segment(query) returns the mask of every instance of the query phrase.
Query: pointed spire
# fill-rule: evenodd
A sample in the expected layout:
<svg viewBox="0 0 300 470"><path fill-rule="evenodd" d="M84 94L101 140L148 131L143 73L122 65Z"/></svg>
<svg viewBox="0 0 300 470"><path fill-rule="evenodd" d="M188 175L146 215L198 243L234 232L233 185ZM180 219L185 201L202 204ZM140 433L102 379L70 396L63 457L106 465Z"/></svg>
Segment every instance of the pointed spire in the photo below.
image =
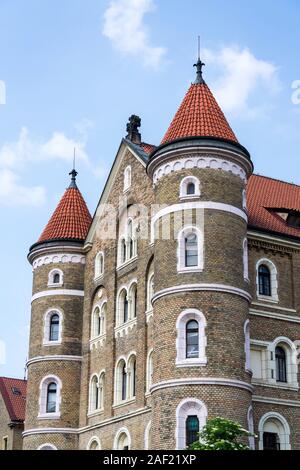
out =
<svg viewBox="0 0 300 470"><path fill-rule="evenodd" d="M69 188L73 188L77 189L76 178L78 174L78 173L75 168L76 150L74 147L73 167L73 168L71 172L69 174L71 177L71 182L69 186Z"/></svg>
<svg viewBox="0 0 300 470"><path fill-rule="evenodd" d="M192 66L196 67L197 70L196 75L196 79L194 83L195 84L204 84L205 82L203 78L202 71L204 65L205 67L205 63L202 62L200 56L200 36L198 36L198 58L197 63L196 63Z"/></svg>

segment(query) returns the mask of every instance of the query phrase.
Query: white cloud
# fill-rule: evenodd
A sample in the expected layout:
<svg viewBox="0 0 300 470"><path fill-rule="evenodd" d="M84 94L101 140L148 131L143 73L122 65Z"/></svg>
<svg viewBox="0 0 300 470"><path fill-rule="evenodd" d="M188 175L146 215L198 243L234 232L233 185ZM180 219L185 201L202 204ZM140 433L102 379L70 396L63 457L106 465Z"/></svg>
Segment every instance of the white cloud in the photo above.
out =
<svg viewBox="0 0 300 470"><path fill-rule="evenodd" d="M224 111L245 116L257 116L265 113L266 109L271 106L270 100L281 88L278 76L278 70L276 66L269 62L256 58L249 49L236 47L224 47L217 52L207 49L203 50L203 57L206 64L212 64L222 71L218 80L212 84L212 88L218 101ZM263 101L261 94L263 92ZM257 94L257 100L255 99Z"/></svg>
<svg viewBox="0 0 300 470"><path fill-rule="evenodd" d="M89 121L85 120L75 126L79 135L79 139L68 138L63 132L53 132L52 136L47 140L43 141L32 136L26 126L22 128L17 141L5 143L0 149L0 205L19 205L38 206L44 203L46 193L45 188L39 186L29 187L22 185L21 176L22 171L31 165L54 160L63 160L71 165L73 160L74 148L76 148L76 159L89 164L89 159L86 150L87 129L92 125Z"/></svg>
<svg viewBox="0 0 300 470"><path fill-rule="evenodd" d="M41 205L45 202L45 198L46 194L44 188L40 186L30 187L26 187L19 183L19 177L16 173L11 170L7 169L0 169L0 205L13 206L15 205L20 206L32 206L36 207Z"/></svg>
<svg viewBox="0 0 300 470"><path fill-rule="evenodd" d="M111 40L115 48L125 55L129 55L138 56L145 66L158 67L166 51L165 47L155 47L150 44L148 29L144 23L144 18L145 14L153 10L155 7L153 0L113 0L105 12L104 17L104 21L103 34Z"/></svg>

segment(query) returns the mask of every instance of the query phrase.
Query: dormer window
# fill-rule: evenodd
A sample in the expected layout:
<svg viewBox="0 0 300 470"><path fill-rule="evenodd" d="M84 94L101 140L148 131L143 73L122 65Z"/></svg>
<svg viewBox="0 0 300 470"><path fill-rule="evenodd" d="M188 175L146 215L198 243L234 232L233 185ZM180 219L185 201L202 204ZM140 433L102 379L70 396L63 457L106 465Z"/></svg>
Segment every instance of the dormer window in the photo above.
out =
<svg viewBox="0 0 300 470"><path fill-rule="evenodd" d="M287 225L290 225L288 226L293 227L299 229L300 227L300 212L294 211L290 211L287 218Z"/></svg>

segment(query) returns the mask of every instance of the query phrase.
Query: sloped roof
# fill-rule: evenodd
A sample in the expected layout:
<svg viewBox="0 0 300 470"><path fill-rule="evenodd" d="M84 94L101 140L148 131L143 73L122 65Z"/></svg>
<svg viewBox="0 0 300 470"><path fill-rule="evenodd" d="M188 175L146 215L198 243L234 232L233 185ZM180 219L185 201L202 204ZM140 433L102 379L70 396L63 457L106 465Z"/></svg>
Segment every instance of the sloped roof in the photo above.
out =
<svg viewBox="0 0 300 470"><path fill-rule="evenodd" d="M26 393L27 381L25 380L13 378L0 377L0 392L2 396L11 420L12 421L20 421L20 422L25 420Z"/></svg>
<svg viewBox="0 0 300 470"><path fill-rule="evenodd" d="M191 137L210 137L228 140L238 143L237 139L207 84L203 82L191 84L178 110L160 144L162 144L182 138Z"/></svg>
<svg viewBox="0 0 300 470"><path fill-rule="evenodd" d="M68 239L80 240L84 241L86 237L91 224L92 218L82 195L77 187L69 187L65 192L38 241L38 243L51 240Z"/></svg>

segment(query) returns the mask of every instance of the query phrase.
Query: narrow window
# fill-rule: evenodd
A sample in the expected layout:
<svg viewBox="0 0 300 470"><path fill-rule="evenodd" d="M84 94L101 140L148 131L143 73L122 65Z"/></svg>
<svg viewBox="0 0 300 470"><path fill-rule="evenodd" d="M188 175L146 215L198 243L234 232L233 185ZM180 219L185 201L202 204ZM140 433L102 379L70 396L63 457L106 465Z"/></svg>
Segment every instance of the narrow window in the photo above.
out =
<svg viewBox="0 0 300 470"><path fill-rule="evenodd" d="M127 376L126 369L126 365L125 362L122 368L121 375L122 373L122 393L121 397L123 401L126 400L127 394Z"/></svg>
<svg viewBox="0 0 300 470"><path fill-rule="evenodd" d="M126 243L124 239L122 239L121 244L121 261L123 264L126 260L127 254L126 246Z"/></svg>
<svg viewBox="0 0 300 470"><path fill-rule="evenodd" d="M128 306L129 308L127 294L125 294L124 297L124 314L123 321L125 324L128 320Z"/></svg>
<svg viewBox="0 0 300 470"><path fill-rule="evenodd" d="M187 195L194 195L195 193L195 184L193 182L189 182L191 183L188 183L187 188Z"/></svg>
<svg viewBox="0 0 300 470"><path fill-rule="evenodd" d="M186 358L195 358L199 357L199 327L198 322L194 320L191 320L187 323L186 328Z"/></svg>
<svg viewBox="0 0 300 470"><path fill-rule="evenodd" d="M133 233L132 222L133 221L129 220L127 229L128 237L128 243L129 255L129 259L131 259L132 258L134 253L133 252L133 239L132 237Z"/></svg>
<svg viewBox="0 0 300 470"><path fill-rule="evenodd" d="M264 432L263 435L263 450L272 450L270 451L276 450L280 450L280 442L279 437L277 433L269 432Z"/></svg>
<svg viewBox="0 0 300 470"><path fill-rule="evenodd" d="M259 266L258 276L259 278L259 294L262 295L267 296L271 296L271 280L270 271L268 267L263 264Z"/></svg>
<svg viewBox="0 0 300 470"><path fill-rule="evenodd" d="M55 273L53 277L53 283L55 284L59 284L60 282L60 275L59 273Z"/></svg>
<svg viewBox="0 0 300 470"><path fill-rule="evenodd" d="M50 329L49 340L52 341L58 341L59 337L59 315L55 314L53 314L50 319Z"/></svg>
<svg viewBox="0 0 300 470"><path fill-rule="evenodd" d="M187 447L197 441L199 438L198 433L199 435L199 420L197 416L195 415L191 415L193 416L188 416L186 420L186 447Z"/></svg>
<svg viewBox="0 0 300 470"><path fill-rule="evenodd" d="M276 368L276 381L279 382L287 382L286 363L286 354L283 348L279 346L277 346L275 350Z"/></svg>
<svg viewBox="0 0 300 470"><path fill-rule="evenodd" d="M51 382L48 386L47 391L47 395L46 412L49 413L54 413L56 410L56 405L57 389L57 385L55 382Z"/></svg>
<svg viewBox="0 0 300 470"><path fill-rule="evenodd" d="M186 267L190 267L197 266L198 264L198 242L197 235L193 233L189 234L185 237L185 265Z"/></svg>
<svg viewBox="0 0 300 470"><path fill-rule="evenodd" d="M132 396L135 397L136 395L136 362L134 359L132 366Z"/></svg>

